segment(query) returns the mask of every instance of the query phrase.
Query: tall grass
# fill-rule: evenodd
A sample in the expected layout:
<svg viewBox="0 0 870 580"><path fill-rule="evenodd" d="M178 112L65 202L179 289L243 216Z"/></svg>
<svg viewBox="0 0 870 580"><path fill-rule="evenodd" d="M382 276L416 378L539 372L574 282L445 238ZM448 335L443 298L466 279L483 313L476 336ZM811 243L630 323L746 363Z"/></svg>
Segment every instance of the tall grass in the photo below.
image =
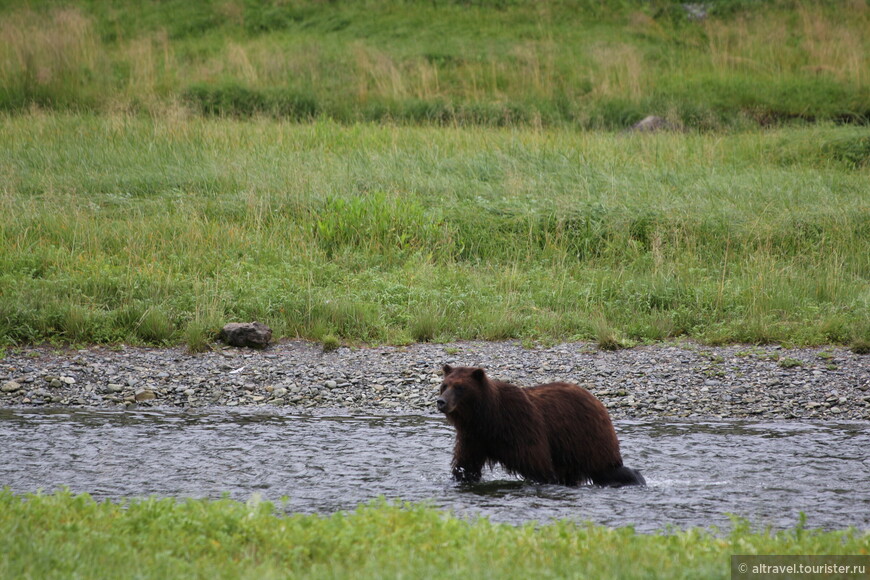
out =
<svg viewBox="0 0 870 580"><path fill-rule="evenodd" d="M247 2L97 3L81 0L58 7L54 2L0 3L0 109L19 111L34 107L99 111L163 111L181 102L204 115L248 116L262 114L295 120L324 116L343 122L376 121L447 124L522 125L569 125L596 128L624 127L652 113L689 127L711 129L799 120L830 120L865 123L870 116L870 78L868 66L870 11L865 0L842 2L717 2L705 20L691 20L681 3L663 1L589 2L364 2Z"/></svg>
<svg viewBox="0 0 870 580"><path fill-rule="evenodd" d="M25 108L30 105L51 106L73 106L96 107L95 94L101 87L97 86L87 90L82 87L98 66L100 42L93 28L93 21L76 8L53 9L50 14L41 15L28 11L17 11L6 14L0 22L0 36L3 40L0 50L0 59L2 74L2 103L6 109Z"/></svg>
<svg viewBox="0 0 870 580"><path fill-rule="evenodd" d="M131 569L140 578L241 578L332 577L336 578L461 577L730 578L732 554L866 554L870 544L870 535L854 530L829 532L807 529L799 521L793 530L778 532L755 530L744 520L735 520L730 530L688 529L645 535L628 528L615 529L563 521L540 525L511 526L480 519L469 521L420 505L396 505L377 500L350 512L328 516L283 514L273 504L258 501L145 499L116 504L66 492L18 497L7 490L0 492L0 550L0 574L9 578L129 577Z"/></svg>
<svg viewBox="0 0 870 580"><path fill-rule="evenodd" d="M264 121L206 120L181 113L156 119L117 114L105 116L28 114L3 118L0 137L7 145L0 153L0 341L13 343L45 341L174 343L182 340L199 345L225 321L257 319L270 324L277 336L337 337L343 340L400 342L463 338L596 339L609 335L619 343L689 336L708 341L843 343L869 339L870 207L863 131L847 128L823 127L728 135L626 135L507 129L450 129L338 124L326 121L302 125ZM829 151L864 151L861 163Z"/></svg>

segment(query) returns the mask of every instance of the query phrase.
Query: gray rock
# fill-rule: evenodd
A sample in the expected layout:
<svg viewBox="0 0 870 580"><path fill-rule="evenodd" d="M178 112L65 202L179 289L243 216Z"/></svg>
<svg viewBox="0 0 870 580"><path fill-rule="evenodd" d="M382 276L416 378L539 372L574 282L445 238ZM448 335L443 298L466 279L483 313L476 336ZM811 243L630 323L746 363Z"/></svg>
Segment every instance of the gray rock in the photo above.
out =
<svg viewBox="0 0 870 580"><path fill-rule="evenodd" d="M6 381L0 388L1 392L10 393L15 392L19 390L21 386L18 382L14 381Z"/></svg>
<svg viewBox="0 0 870 580"><path fill-rule="evenodd" d="M694 21L699 21L704 20L708 17L709 3L684 3L681 5L684 10L688 19Z"/></svg>
<svg viewBox="0 0 870 580"><path fill-rule="evenodd" d="M220 338L228 345L239 347L248 347L260 349L265 348L270 343L272 336L272 331L267 325L257 322L250 323L229 323L224 326L220 334Z"/></svg>
<svg viewBox="0 0 870 580"><path fill-rule="evenodd" d="M628 128L630 132L649 133L663 131L674 131L679 130L679 127L673 123L661 117L650 115Z"/></svg>
<svg viewBox="0 0 870 580"><path fill-rule="evenodd" d="M148 389L143 390L139 391L134 395L135 402L142 402L156 399L156 394L152 391Z"/></svg>

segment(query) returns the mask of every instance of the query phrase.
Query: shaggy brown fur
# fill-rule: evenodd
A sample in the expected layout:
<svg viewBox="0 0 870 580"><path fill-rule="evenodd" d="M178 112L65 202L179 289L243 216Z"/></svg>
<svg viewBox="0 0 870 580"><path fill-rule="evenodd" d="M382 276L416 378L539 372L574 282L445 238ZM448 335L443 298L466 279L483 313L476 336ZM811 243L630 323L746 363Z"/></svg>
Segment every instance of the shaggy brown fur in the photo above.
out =
<svg viewBox="0 0 870 580"><path fill-rule="evenodd" d="M501 464L507 471L537 482L576 485L590 482L600 485L645 485L644 479L639 472L623 466L618 440L606 408L588 391L576 385L559 382L524 388L488 378L483 369L468 367L453 368L445 364L443 381L437 405L456 429L456 440L453 462L453 476L460 481L479 481L484 464Z"/></svg>

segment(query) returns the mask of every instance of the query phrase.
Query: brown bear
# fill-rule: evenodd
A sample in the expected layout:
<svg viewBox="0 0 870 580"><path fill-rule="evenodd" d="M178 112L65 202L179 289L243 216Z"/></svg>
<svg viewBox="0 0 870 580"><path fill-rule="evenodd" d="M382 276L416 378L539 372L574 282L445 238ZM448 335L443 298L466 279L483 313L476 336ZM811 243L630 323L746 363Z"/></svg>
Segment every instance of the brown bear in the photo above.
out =
<svg viewBox="0 0 870 580"><path fill-rule="evenodd" d="M452 468L454 479L464 482L479 482L483 466L499 463L509 472L535 482L574 485L589 483L608 486L645 485L645 481L639 472L623 465L617 437L605 406L584 388L573 384L558 382L523 388L489 378L482 368L445 366L443 368L444 378L436 405L456 429L456 439Z"/></svg>

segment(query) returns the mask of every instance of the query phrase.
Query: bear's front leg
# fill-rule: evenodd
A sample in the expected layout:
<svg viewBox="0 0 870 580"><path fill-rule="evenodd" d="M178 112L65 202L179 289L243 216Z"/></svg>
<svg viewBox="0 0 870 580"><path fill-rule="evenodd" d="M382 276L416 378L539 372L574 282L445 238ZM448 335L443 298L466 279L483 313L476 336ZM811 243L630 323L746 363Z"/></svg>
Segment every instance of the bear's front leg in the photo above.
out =
<svg viewBox="0 0 870 580"><path fill-rule="evenodd" d="M486 461L486 454L481 448L470 441L464 440L457 438L452 465L452 470L453 476L456 481L470 483L477 482L481 479L482 469Z"/></svg>
<svg viewBox="0 0 870 580"><path fill-rule="evenodd" d="M453 477L457 482L466 483L475 483L480 481L482 474L482 469L483 465L481 462L480 466L474 467L457 465L453 467L452 474L453 472Z"/></svg>

